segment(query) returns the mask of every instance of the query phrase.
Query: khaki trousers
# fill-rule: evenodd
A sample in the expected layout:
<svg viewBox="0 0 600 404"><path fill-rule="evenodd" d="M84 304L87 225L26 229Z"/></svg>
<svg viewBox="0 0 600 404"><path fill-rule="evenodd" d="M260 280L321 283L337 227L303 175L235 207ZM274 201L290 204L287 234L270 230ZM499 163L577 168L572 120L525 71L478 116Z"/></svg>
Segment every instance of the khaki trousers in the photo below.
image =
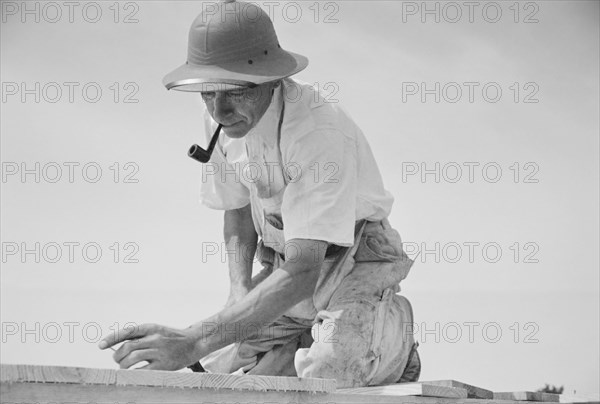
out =
<svg viewBox="0 0 600 404"><path fill-rule="evenodd" d="M367 222L365 226L357 231L355 246L325 260L313 297L293 307L274 323L262 327L256 337L230 345L201 359L202 366L210 372L282 376L314 377L336 379L338 388L356 387L418 380L421 366L413 335L413 311L410 303L405 297L398 294L400 281L406 277L413 263L404 253L398 232L391 228L386 219L380 222ZM280 268L282 258L275 253L272 263L274 268Z"/></svg>

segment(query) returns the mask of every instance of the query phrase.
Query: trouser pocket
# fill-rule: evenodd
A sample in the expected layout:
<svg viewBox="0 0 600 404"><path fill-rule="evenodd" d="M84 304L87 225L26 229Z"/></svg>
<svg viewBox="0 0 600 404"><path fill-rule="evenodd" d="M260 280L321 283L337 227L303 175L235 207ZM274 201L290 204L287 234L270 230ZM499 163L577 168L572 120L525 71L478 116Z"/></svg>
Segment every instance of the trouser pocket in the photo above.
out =
<svg viewBox="0 0 600 404"><path fill-rule="evenodd" d="M393 296L395 294L393 289L387 288L383 293L380 301L377 303L373 325L373 329L369 353L369 355L373 360L381 355L382 341L384 333L384 329L386 324L386 318L389 312Z"/></svg>
<svg viewBox="0 0 600 404"><path fill-rule="evenodd" d="M400 235L395 229L389 228L377 228L362 235L358 248L353 258L357 266L356 270L359 271L365 268L379 267L379 272L372 275L380 279L383 286L388 287L399 283L406 278L413 264L413 260L410 259L403 250Z"/></svg>
<svg viewBox="0 0 600 404"><path fill-rule="evenodd" d="M354 257L356 262L394 262L401 258L403 253L401 243L400 237L396 230L392 229L379 229L362 235L359 246Z"/></svg>

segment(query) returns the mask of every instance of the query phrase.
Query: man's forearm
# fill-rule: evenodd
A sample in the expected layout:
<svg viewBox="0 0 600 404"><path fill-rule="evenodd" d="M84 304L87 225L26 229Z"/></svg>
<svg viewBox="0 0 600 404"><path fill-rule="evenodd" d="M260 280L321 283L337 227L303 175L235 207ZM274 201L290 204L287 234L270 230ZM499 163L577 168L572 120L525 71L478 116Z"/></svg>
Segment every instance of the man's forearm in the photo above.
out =
<svg viewBox="0 0 600 404"><path fill-rule="evenodd" d="M212 317L190 327L198 339L198 350L200 357L232 343L255 336L251 332L260 332L259 329L271 323L296 304L312 295L317 282L327 243L309 240L302 249L305 253L302 259L285 261L284 267L275 271L242 299L233 305L224 309Z"/></svg>
<svg viewBox="0 0 600 404"><path fill-rule="evenodd" d="M240 292L249 290L251 286L252 269L253 261L257 246L258 237L254 228L251 212L251 205L249 204L245 207L226 211L224 217L224 236L227 253L227 258L231 287L231 292Z"/></svg>

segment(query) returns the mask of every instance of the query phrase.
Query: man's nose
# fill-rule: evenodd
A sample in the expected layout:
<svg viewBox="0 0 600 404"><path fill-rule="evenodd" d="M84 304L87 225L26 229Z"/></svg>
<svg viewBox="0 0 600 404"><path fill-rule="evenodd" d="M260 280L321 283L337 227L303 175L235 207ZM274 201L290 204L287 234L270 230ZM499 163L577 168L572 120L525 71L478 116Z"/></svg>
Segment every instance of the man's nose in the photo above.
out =
<svg viewBox="0 0 600 404"><path fill-rule="evenodd" d="M213 101L214 103L214 109L213 113L216 120L221 123L227 123L227 120L233 115L235 110L233 105L230 99L223 93L219 94L219 92L217 92Z"/></svg>

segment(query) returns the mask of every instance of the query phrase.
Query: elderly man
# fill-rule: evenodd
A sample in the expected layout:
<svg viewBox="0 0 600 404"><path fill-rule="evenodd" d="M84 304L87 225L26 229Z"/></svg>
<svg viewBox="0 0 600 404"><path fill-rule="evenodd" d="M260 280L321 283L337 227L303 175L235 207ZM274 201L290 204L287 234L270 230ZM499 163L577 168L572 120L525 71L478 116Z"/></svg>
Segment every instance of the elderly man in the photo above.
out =
<svg viewBox="0 0 600 404"><path fill-rule="evenodd" d="M270 19L257 5L232 1L218 3L195 19L189 33L188 62L165 77L164 83L168 89L200 92L206 106L205 131L215 148L199 154L202 161L210 159L201 192L202 202L208 207L224 211L224 237L229 254L230 296L223 311L182 331L150 323L106 337L99 345L103 349L127 340L113 355L123 369L145 361L147 369L177 370L189 366L194 370L224 373L334 378L340 388L419 380L420 363L412 333L413 314L409 301L399 293L399 282L407 276L412 263L402 250L400 237L387 220L394 199L384 188L378 167L363 133L338 105L326 102L316 89L289 78L309 64L305 57L282 49ZM254 256L263 264L263 271L252 278Z"/></svg>

